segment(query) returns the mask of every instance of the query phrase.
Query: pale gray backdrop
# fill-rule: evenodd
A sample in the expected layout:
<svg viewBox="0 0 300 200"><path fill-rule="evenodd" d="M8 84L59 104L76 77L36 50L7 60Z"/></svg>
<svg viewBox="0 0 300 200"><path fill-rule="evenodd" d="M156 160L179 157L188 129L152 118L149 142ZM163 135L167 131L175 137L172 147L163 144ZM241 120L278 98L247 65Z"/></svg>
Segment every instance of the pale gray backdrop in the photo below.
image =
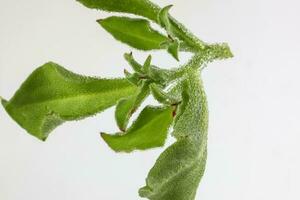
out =
<svg viewBox="0 0 300 200"><path fill-rule="evenodd" d="M208 97L210 113L209 150L207 169L198 191L197 200L300 200L300 160L299 156L300 124L300 96L299 92L300 82L300 38L300 3L296 0L279 1L275 0L156 0L161 5L174 4L171 13L202 39L209 42L228 42L236 58L227 61L210 64L203 74L204 81ZM0 107L0 200L18 200L22 199L39 200L100 200L133 200L140 199L137 194L137 189L144 184L144 179L162 149L134 153L130 155L113 153L98 136L100 131L115 132L117 128L113 120L113 108L93 118L76 122L66 123L55 130L45 143L39 141L29 135L7 116L4 110ZM0 95L9 99L25 79L35 68L50 60L56 62L77 73L107 77L121 76L124 67L129 68L121 56L132 49L113 40L111 36L97 25L96 19L108 16L101 12L89 10L73 0L22 0L14 1L0 0ZM176 62L163 52L153 54L154 63L166 67L176 66ZM145 53L135 53L141 61L145 58ZM187 59L187 55L182 55L182 63Z"/></svg>

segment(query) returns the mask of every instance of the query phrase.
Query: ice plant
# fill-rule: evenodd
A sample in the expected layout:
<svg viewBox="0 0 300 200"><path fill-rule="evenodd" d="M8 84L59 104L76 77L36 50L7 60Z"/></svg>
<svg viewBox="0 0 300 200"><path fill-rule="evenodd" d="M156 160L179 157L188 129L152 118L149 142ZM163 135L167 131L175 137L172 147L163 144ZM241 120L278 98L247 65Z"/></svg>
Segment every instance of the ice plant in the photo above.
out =
<svg viewBox="0 0 300 200"><path fill-rule="evenodd" d="M132 72L125 70L125 78L107 79L88 77L75 74L52 62L48 62L34 71L21 86L9 101L2 99L2 104L9 115L22 127L29 133L41 140L45 141L53 129L66 121L77 120L96 114L116 104L115 118L120 131L114 134L101 133L102 137L111 149L117 152L131 152L135 150L143 150L163 146L169 131L176 141L159 156L154 166L150 171L146 180L146 185L139 190L139 196L154 200L193 200L205 169L207 150L208 111L206 98L201 77L201 72L206 64L215 60L230 58L232 54L227 44L208 44L197 38L169 14L170 6L162 8L147 0L77 0L88 8L112 12L132 14L140 17L114 16L96 21L117 40L137 49L146 51L151 50L165 50L178 61L179 59L179 52L183 51L192 53L190 61L177 68L165 69L152 65L150 54L144 63L138 63L134 58L132 53L127 53L123 56L132 68ZM129 122L132 115L150 94L159 102L160 106L147 106L143 108L136 120L131 125ZM151 23L156 23L164 29L164 33L154 29Z"/></svg>

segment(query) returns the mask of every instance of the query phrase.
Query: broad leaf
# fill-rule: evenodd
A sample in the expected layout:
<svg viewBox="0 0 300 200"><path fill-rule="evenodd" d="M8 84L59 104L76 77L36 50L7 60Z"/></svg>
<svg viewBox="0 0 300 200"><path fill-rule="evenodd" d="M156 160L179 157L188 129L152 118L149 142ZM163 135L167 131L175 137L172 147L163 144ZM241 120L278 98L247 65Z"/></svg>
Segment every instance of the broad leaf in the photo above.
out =
<svg viewBox="0 0 300 200"><path fill-rule="evenodd" d="M76 0L79 2L86 6L86 7L91 8L98 9L106 11L115 12L129 13L137 15L143 16L150 19L155 21L157 20L157 16L160 10L160 8L159 7L148 0Z"/></svg>
<svg viewBox="0 0 300 200"><path fill-rule="evenodd" d="M45 140L50 132L56 127L65 121L72 120L76 120L93 115L117 103L121 98L134 94L137 88L125 79L101 79L81 76L73 73L54 63L50 62L40 67L33 72L22 85L10 101L2 101L3 105L12 118L31 134L41 140Z"/></svg>
<svg viewBox="0 0 300 200"><path fill-rule="evenodd" d="M118 17L114 16L102 20L98 20L98 23L106 30L113 35L114 38L133 47L137 49L144 50L150 50L161 49L161 43L168 39L168 38L157 31L151 28L149 21L142 19L123 17Z"/></svg>
<svg viewBox="0 0 300 200"><path fill-rule="evenodd" d="M168 130L171 124L173 119L172 114L172 108L170 107L160 108L162 107L152 107L148 106L144 108L137 119L128 130L124 133L120 133L113 135L102 133L101 135L105 141L114 151L119 152L121 151L126 152L130 152L134 150L143 150L151 148L163 146L165 142L167 136Z"/></svg>
<svg viewBox="0 0 300 200"><path fill-rule="evenodd" d="M161 25L159 21L159 14L161 10L163 10L162 14L169 10L168 6L162 9L160 7L153 3L148 0L76 0L79 2L86 6L86 7L94 9L98 9L111 12L115 12L128 13L137 15L145 17ZM200 51L204 48L206 44L201 41L186 29L182 24L177 22L173 17L169 16L170 27L169 29L173 34L175 36L182 41L184 41L183 50L190 51Z"/></svg>
<svg viewBox="0 0 300 200"><path fill-rule="evenodd" d="M115 114L115 116L117 124L121 131L126 131L127 125L132 114L136 111L147 96L148 96L149 92L149 82L147 81L145 81L142 86L135 95L133 95L127 98L121 99L118 103L116 107Z"/></svg>
<svg viewBox="0 0 300 200"><path fill-rule="evenodd" d="M146 197L151 200L194 200L199 183L204 172L206 160L208 115L207 110L206 99L200 79L198 74L194 71L187 72L187 76L182 83L181 89L183 94L181 112L174 123L173 134L177 139L178 141L164 151L160 156L153 167L150 171L146 180L146 186L140 189L139 193L141 197ZM190 95L187 98L186 94Z"/></svg>
<svg viewBox="0 0 300 200"><path fill-rule="evenodd" d="M147 198L151 200L194 200L196 193L200 180L203 175L205 169L206 157L206 144L202 144L197 140L192 139L187 137L187 138L178 141L166 149L160 156L157 160L154 166L150 171L146 180L147 185L139 190L140 196Z"/></svg>
<svg viewBox="0 0 300 200"><path fill-rule="evenodd" d="M188 77L183 82L182 90L183 88L182 95L182 107L180 109L180 114L176 117L174 126L174 130L172 135L178 139L183 138L188 136L199 137L205 137L207 129L208 119L208 114L206 98L202 83L200 79L198 74L195 74L195 71L190 71Z"/></svg>

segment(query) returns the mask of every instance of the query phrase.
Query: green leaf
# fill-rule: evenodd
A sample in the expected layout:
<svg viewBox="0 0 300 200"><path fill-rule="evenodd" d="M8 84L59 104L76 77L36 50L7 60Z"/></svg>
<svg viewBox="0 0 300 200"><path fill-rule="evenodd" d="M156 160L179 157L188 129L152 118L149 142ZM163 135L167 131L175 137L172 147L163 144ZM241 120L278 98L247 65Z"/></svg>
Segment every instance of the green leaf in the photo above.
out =
<svg viewBox="0 0 300 200"><path fill-rule="evenodd" d="M123 152L130 152L134 150L143 150L151 148L163 146L165 142L167 136L168 130L171 124L173 119L172 114L172 107L154 107L148 106L144 108L137 119L128 130L124 133L120 133L113 135L102 133L101 136L105 141L114 151L118 152L122 151Z"/></svg>
<svg viewBox="0 0 300 200"><path fill-rule="evenodd" d="M206 157L206 144L201 144L199 140L195 140L190 138L186 138L176 142L164 151L159 157L156 162L154 166L150 171L146 180L147 185L139 190L140 196L147 198L151 200L194 200L196 193L200 180L203 175L205 169Z"/></svg>
<svg viewBox="0 0 300 200"><path fill-rule="evenodd" d="M139 64L134 58L132 52L130 53L125 53L124 56L125 60L127 61L134 71L138 73L142 73L142 65Z"/></svg>
<svg viewBox="0 0 300 200"><path fill-rule="evenodd" d="M86 6L86 7L94 9L98 9L111 12L115 12L128 13L137 15L145 17L159 24L160 24L159 19L159 14L162 9L166 9L167 7L161 9L160 7L148 0L76 0L79 2ZM179 38L181 41L185 41L185 50L195 52L200 50L200 51L204 48L206 44L200 40L191 33L180 23L173 18L174 17L169 16L169 18L171 29L175 36Z"/></svg>
<svg viewBox="0 0 300 200"><path fill-rule="evenodd" d="M228 45L229 44L223 43L219 44L214 44L207 46L206 51L207 57L207 61L210 62L214 60L221 60L231 58L233 57L233 54L230 49Z"/></svg>
<svg viewBox="0 0 300 200"><path fill-rule="evenodd" d="M169 11L173 5L169 5L161 9L158 15L158 21L163 28L165 28L169 35L174 36L171 29L171 26L169 18Z"/></svg>
<svg viewBox="0 0 300 200"><path fill-rule="evenodd" d="M35 70L26 80L15 94L11 100L7 102L2 99L2 104L11 117L22 127L34 136L44 141L50 132L56 127L65 121L76 120L93 115L105 109L114 105L120 99L135 93L137 88L125 79L103 79L81 76L73 73L54 63L49 62Z"/></svg>
<svg viewBox="0 0 300 200"><path fill-rule="evenodd" d="M167 50L173 57L174 58L178 61L179 61L179 57L178 53L179 55L180 44L178 39L175 39L171 42L170 42Z"/></svg>
<svg viewBox="0 0 300 200"><path fill-rule="evenodd" d="M159 102L163 104L168 105L176 104L180 102L180 100L175 98L175 97L163 91L163 88L159 87L157 84L153 83L150 86L150 90L153 97Z"/></svg>
<svg viewBox="0 0 300 200"><path fill-rule="evenodd" d="M160 10L160 8L156 5L148 0L76 0L89 8L98 9L111 12L116 12L129 13L137 15L143 16L152 20L155 21L157 20L157 16Z"/></svg>
<svg viewBox="0 0 300 200"><path fill-rule="evenodd" d="M178 139L187 137L188 136L199 137L197 136L205 137L207 131L208 121L208 113L206 97L202 84L202 82L199 77L200 76L196 72L192 71L188 72L188 75L182 84L183 84L182 89L183 89L182 102L181 107L179 107L180 111L175 120L174 129L172 135Z"/></svg>
<svg viewBox="0 0 300 200"><path fill-rule="evenodd" d="M114 16L102 20L98 20L98 23L106 30L113 35L114 38L137 49L142 50L150 50L161 49L160 44L168 38L157 31L151 28L149 21L142 19L123 17L118 17Z"/></svg>
<svg viewBox="0 0 300 200"><path fill-rule="evenodd" d="M126 131L127 126L130 118L132 115L138 108L144 100L149 94L149 81L145 81L142 86L137 92L136 94L131 96L127 98L121 99L118 103L116 107L115 114L116 121L118 126L121 131Z"/></svg>
<svg viewBox="0 0 300 200"><path fill-rule="evenodd" d="M142 67L144 73L147 74L148 73L151 66L152 57L150 54L146 59L143 65L143 69Z"/></svg>
<svg viewBox="0 0 300 200"><path fill-rule="evenodd" d="M172 73L172 71L165 69L160 68L153 65L151 65L148 69L147 76L148 76L154 81L159 84L163 85L168 81L170 76Z"/></svg>
<svg viewBox="0 0 300 200"><path fill-rule="evenodd" d="M139 193L141 197L145 197L151 200L194 200L199 183L203 175L205 169L207 150L207 134L208 114L205 94L197 70L192 70L187 72L185 79L181 82L182 98L183 104L181 113L177 121L174 122L173 133L177 140L177 141L163 152L158 159L153 167L150 171L146 180L146 186L140 189ZM188 98L184 95L188 94Z"/></svg>
<svg viewBox="0 0 300 200"><path fill-rule="evenodd" d="M131 83L137 86L140 85L141 80L139 75L136 73L132 73L134 74L129 73L125 68L124 70L124 74L126 79Z"/></svg>

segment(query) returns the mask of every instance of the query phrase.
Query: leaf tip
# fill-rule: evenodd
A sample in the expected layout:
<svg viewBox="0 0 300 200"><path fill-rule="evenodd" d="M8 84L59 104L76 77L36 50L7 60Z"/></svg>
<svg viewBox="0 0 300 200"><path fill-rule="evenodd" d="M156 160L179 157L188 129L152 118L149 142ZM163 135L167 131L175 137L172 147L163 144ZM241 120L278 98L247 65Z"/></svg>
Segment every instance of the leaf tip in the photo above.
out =
<svg viewBox="0 0 300 200"><path fill-rule="evenodd" d="M100 24L101 26L102 24L104 20L105 19L97 19L96 22Z"/></svg>
<svg viewBox="0 0 300 200"><path fill-rule="evenodd" d="M167 14L169 11L169 10L175 5L171 4L169 5L168 5L162 8L160 12L163 14Z"/></svg>
<svg viewBox="0 0 300 200"><path fill-rule="evenodd" d="M104 132L100 132L100 136L103 137L105 135L106 135L108 134Z"/></svg>
<svg viewBox="0 0 300 200"><path fill-rule="evenodd" d="M166 10L169 10L175 5L171 4L165 7Z"/></svg>
<svg viewBox="0 0 300 200"><path fill-rule="evenodd" d="M133 55L133 53L131 52L127 53L124 53L124 57L126 61L127 59L127 61L131 59Z"/></svg>
<svg viewBox="0 0 300 200"><path fill-rule="evenodd" d="M140 188L138 192L140 197L148 197L152 192L151 188L149 186L145 186L141 188Z"/></svg>
<svg viewBox="0 0 300 200"><path fill-rule="evenodd" d="M2 105L5 107L7 105L8 101L2 97L0 95L0 100Z"/></svg>
<svg viewBox="0 0 300 200"><path fill-rule="evenodd" d="M39 139L43 142L46 142L47 138L48 137L43 137L41 138L37 138Z"/></svg>
<svg viewBox="0 0 300 200"><path fill-rule="evenodd" d="M103 132L100 132L100 135L103 140L108 144L108 140L107 142L108 139L111 135L107 133Z"/></svg>

